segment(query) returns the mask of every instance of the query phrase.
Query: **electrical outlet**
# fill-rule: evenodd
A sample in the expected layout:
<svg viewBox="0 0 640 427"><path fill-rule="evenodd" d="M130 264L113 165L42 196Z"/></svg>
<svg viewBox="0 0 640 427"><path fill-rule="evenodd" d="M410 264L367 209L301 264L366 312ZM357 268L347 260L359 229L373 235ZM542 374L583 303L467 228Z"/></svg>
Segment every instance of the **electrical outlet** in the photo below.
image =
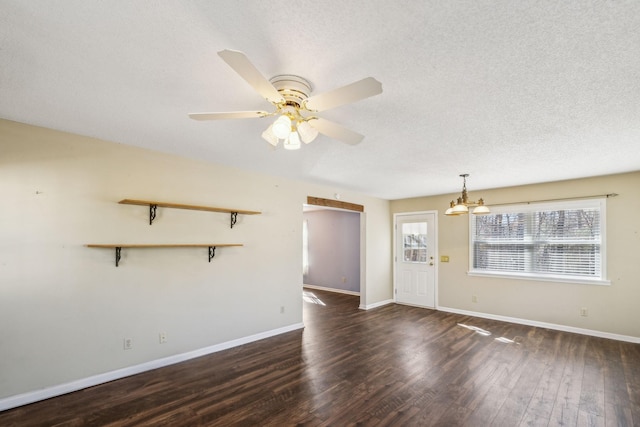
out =
<svg viewBox="0 0 640 427"><path fill-rule="evenodd" d="M132 339L130 338L124 338L123 341L123 349L126 350L131 350L132 348Z"/></svg>
<svg viewBox="0 0 640 427"><path fill-rule="evenodd" d="M472 299L471 297L472 303L477 303L477 297L476 295L472 295Z"/></svg>
<svg viewBox="0 0 640 427"><path fill-rule="evenodd" d="M342 276L342 283L346 283L347 282L347 278L344 276Z"/></svg>
<svg viewBox="0 0 640 427"><path fill-rule="evenodd" d="M159 343L162 344L166 343L167 341L167 334L166 332L163 332L159 333Z"/></svg>
<svg viewBox="0 0 640 427"><path fill-rule="evenodd" d="M587 317L588 315L588 311L586 307L582 307L580 310L580 316Z"/></svg>

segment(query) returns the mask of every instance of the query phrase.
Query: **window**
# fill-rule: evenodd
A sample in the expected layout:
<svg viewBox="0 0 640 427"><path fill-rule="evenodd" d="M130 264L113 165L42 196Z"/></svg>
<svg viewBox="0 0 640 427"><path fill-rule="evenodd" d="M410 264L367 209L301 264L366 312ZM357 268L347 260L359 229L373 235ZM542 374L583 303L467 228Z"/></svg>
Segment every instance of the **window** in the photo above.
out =
<svg viewBox="0 0 640 427"><path fill-rule="evenodd" d="M496 275L541 280L593 283L606 283L605 246L605 199L585 200L491 207L492 214L484 216L470 216L470 275Z"/></svg>
<svg viewBox="0 0 640 427"><path fill-rule="evenodd" d="M403 262L427 263L427 222L417 222L413 223L402 223L403 245Z"/></svg>

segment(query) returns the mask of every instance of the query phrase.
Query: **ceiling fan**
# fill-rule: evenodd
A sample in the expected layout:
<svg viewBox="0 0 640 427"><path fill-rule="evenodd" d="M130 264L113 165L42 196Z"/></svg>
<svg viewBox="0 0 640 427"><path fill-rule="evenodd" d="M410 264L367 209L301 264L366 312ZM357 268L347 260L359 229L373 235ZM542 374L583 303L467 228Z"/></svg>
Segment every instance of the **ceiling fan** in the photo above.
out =
<svg viewBox="0 0 640 427"><path fill-rule="evenodd" d="M276 120L263 132L262 137L275 147L282 140L285 149L297 149L301 146L300 142L309 143L315 139L319 133L351 145L359 144L364 136L331 121L319 117L314 114L367 98L382 93L382 85L375 78L369 77L331 91L310 97L312 89L310 83L304 78L293 75L278 75L267 80L241 51L223 50L217 54L261 95L275 107L275 111L251 111L192 113L188 116L196 121L268 117L277 116Z"/></svg>

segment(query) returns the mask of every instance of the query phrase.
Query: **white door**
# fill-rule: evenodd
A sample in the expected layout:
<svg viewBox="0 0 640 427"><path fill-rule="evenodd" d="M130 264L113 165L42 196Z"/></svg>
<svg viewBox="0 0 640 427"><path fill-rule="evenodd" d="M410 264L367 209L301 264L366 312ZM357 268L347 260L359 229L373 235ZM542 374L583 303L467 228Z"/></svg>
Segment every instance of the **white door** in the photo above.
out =
<svg viewBox="0 0 640 427"><path fill-rule="evenodd" d="M436 274L436 246L435 225L436 217L434 212L416 214L396 215L396 231L395 282L396 302L398 303L431 308L435 308Z"/></svg>

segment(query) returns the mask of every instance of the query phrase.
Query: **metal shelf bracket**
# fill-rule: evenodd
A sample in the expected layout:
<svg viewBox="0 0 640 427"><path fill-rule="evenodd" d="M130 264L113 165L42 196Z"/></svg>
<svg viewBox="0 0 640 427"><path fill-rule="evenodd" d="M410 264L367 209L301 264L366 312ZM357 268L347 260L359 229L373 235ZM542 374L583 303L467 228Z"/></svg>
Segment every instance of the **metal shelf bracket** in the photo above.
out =
<svg viewBox="0 0 640 427"><path fill-rule="evenodd" d="M231 212L230 215L231 215L230 220L231 218L231 229L236 224L237 220L237 218L238 212Z"/></svg>
<svg viewBox="0 0 640 427"><path fill-rule="evenodd" d="M213 259L215 255L215 251L216 247L214 246L209 246L209 263Z"/></svg>
<svg viewBox="0 0 640 427"><path fill-rule="evenodd" d="M121 247L115 247L115 266L118 267L120 259L121 259Z"/></svg>
<svg viewBox="0 0 640 427"><path fill-rule="evenodd" d="M156 217L157 204L150 204L149 207L149 224L152 225L153 221Z"/></svg>

